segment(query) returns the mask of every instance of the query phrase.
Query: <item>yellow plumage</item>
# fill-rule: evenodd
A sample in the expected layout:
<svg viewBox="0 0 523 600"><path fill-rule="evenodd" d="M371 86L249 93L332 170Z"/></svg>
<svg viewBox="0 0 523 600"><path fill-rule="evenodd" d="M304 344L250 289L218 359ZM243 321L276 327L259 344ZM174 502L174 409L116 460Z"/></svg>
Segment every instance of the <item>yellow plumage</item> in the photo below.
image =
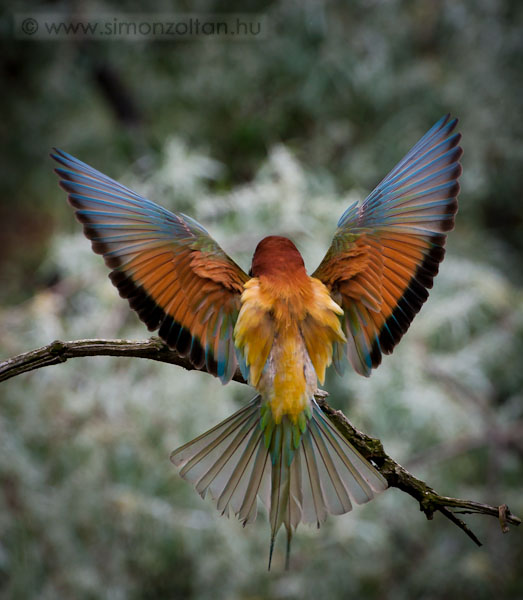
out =
<svg viewBox="0 0 523 600"><path fill-rule="evenodd" d="M323 382L326 369L332 361L332 346L334 342L345 343L345 339L338 316L342 314L341 308L332 300L326 287L318 280L305 276L298 286L293 280L282 281L265 277L253 278L247 282L241 299L242 305L234 332L236 346L244 356L250 375L250 381L261 393L265 401L269 403L275 423L279 423L286 414L294 424L302 412L307 409L316 388L317 379Z"/></svg>

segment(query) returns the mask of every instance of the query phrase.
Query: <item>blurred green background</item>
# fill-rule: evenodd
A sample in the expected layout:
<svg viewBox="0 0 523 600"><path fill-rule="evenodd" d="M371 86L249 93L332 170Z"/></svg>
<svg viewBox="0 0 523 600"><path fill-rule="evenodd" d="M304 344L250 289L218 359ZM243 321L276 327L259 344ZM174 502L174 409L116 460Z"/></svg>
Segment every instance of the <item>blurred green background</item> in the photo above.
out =
<svg viewBox="0 0 523 600"><path fill-rule="evenodd" d="M256 242L269 232L289 235L301 249L311 272L322 257L340 215L351 201L362 199L439 117L449 111L460 118L464 152L460 210L432 296L393 355L367 381L350 372L340 379L331 373L327 382L332 404L344 410L356 426L382 439L388 453L443 494L510 506L515 514L523 515L523 368L523 284L522 133L523 4L517 0L298 2L156 2L158 13L250 13L264 16L268 31L263 38L235 42L205 37L187 41L25 41L13 39L10 14L3 11L0 62L2 81L0 242L0 349L2 359L61 338L104 337L146 338L147 332L111 286L102 260L93 254L57 185L48 154L53 145L64 149L169 208L195 216L246 270ZM238 383L223 387L211 377L152 362L98 357L81 359L19 377L0 386L0 597L18 599L222 598L505 599L523 597L523 532L515 528L503 536L495 518L465 517L485 545L477 549L463 533L440 516L428 523L413 499L394 489L347 515L331 519L318 531L303 525L295 536L291 572L283 572L284 540L278 540L273 571L266 573L269 530L264 514L249 528L224 518L177 476L168 456L173 449L232 413L253 394ZM135 3L79 2L73 13L145 12ZM71 14L66 3L26 2L19 10Z"/></svg>

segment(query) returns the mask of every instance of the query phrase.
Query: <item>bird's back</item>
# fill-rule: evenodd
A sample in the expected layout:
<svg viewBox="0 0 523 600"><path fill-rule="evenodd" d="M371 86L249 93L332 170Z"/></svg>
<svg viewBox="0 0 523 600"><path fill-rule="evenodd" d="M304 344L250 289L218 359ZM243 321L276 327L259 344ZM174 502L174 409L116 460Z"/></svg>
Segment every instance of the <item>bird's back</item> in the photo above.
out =
<svg viewBox="0 0 523 600"><path fill-rule="evenodd" d="M319 379L323 382L326 367L331 363L334 342L345 342L345 337L341 329L339 317L341 309L331 298L326 288L319 280L309 277L304 268L285 271L281 269L267 269L247 282L242 297L242 305L235 330L235 342L249 369L249 379L269 405L275 422L279 423L286 414L294 424L301 413L308 408Z"/></svg>

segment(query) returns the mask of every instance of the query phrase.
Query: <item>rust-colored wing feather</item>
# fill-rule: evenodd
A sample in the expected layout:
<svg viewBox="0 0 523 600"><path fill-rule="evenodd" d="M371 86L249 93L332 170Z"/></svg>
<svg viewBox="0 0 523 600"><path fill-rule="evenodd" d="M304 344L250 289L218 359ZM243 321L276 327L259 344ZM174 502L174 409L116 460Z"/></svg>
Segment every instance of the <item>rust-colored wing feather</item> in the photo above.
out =
<svg viewBox="0 0 523 600"><path fill-rule="evenodd" d="M230 380L238 365L234 346L233 331L240 306L240 297L248 277L240 267L229 258L203 227L191 218L181 214L175 214L146 199L64 152L57 150L51 155L62 167L55 169L61 179L60 184L69 194L68 198L96 253L102 254L107 265L111 270L110 279L151 331L159 328L159 335L168 345L189 358L195 367L201 368L205 365L210 372L220 377L224 383Z"/></svg>
<svg viewBox="0 0 523 600"><path fill-rule="evenodd" d="M439 120L374 190L360 206L351 205L342 216L330 248L322 262L313 275L325 283L330 290L333 297L344 309L343 324L347 340L346 351L349 360L358 373L368 376L373 368L380 364L383 353L390 354L425 301L444 255L445 233L454 227L454 217L457 211L458 179L461 173L460 159L462 151L459 145L461 135L453 132L458 121L448 115ZM334 351L334 363L338 371L342 370L343 347L337 345Z"/></svg>

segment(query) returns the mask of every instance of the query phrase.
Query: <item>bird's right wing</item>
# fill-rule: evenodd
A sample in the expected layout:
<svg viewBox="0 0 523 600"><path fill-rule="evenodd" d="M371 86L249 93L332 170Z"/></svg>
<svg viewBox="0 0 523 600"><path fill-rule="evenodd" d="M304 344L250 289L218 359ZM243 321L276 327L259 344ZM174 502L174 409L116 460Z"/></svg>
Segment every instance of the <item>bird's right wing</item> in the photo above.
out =
<svg viewBox="0 0 523 600"><path fill-rule="evenodd" d="M338 371L342 371L344 351L356 372L366 376L380 364L383 353L390 354L427 298L443 257L447 231L453 229L459 189L458 179L462 170L459 162L462 152L459 142L462 135L453 132L458 121L447 115L434 125L364 201L361 205L355 204L349 207L338 222L338 227L329 250L313 276L321 280L329 289L333 298L344 310L343 325L347 340L346 348L335 344L333 361Z"/></svg>

